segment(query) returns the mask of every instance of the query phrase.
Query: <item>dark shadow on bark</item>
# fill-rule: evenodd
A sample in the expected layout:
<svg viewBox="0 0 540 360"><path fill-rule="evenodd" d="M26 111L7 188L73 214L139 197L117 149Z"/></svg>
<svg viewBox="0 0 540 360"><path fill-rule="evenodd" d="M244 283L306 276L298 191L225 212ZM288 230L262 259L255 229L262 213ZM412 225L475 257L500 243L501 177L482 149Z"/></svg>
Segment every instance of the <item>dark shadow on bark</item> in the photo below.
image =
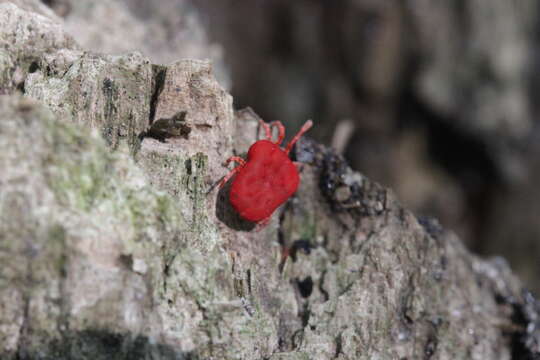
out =
<svg viewBox="0 0 540 360"><path fill-rule="evenodd" d="M217 218L229 227L237 231L252 231L256 227L255 223L242 219L237 212L232 206L229 200L229 196L230 188L232 183L233 177L219 190L217 198L216 207L216 214Z"/></svg>
<svg viewBox="0 0 540 360"><path fill-rule="evenodd" d="M14 356L7 354L0 354L1 359L33 360L31 359L56 360L118 360L167 359L197 360L201 358L192 352L179 352L167 345L153 343L147 336L126 333L120 334L105 330L93 329L77 332L66 332L62 339L43 344L41 348L27 349L23 341L19 346L19 352Z"/></svg>

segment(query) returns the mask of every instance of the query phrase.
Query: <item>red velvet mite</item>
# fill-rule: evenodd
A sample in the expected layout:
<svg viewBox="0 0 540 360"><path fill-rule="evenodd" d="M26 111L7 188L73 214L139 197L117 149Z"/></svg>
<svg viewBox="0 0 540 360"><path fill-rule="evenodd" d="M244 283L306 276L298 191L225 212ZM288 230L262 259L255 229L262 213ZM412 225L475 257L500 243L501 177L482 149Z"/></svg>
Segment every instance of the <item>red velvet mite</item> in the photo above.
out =
<svg viewBox="0 0 540 360"><path fill-rule="evenodd" d="M296 192L300 180L297 167L289 158L289 152L301 136L312 127L312 121L308 120L285 148L281 149L280 145L285 136L285 127L278 121L268 124L261 120L261 124L265 131L266 139L257 141L250 147L247 156L247 161L239 157L230 157L226 163L235 162L240 164L219 182L221 187L235 174L230 190L230 202L243 219L262 224L266 223L277 208ZM278 141L272 142L272 129L275 125L278 130Z"/></svg>

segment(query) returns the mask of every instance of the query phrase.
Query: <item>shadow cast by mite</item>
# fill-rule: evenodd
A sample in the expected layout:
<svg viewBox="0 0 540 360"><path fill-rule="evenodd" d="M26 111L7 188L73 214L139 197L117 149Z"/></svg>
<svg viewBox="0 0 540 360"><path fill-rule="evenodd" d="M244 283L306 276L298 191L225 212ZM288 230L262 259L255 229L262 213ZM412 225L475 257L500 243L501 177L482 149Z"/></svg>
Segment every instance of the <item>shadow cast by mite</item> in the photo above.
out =
<svg viewBox="0 0 540 360"><path fill-rule="evenodd" d="M255 229L256 223L241 218L237 212L232 206L229 199L229 195L232 182L234 180L234 176L220 189L217 196L216 207L216 214L217 218L229 227L237 231L251 231Z"/></svg>

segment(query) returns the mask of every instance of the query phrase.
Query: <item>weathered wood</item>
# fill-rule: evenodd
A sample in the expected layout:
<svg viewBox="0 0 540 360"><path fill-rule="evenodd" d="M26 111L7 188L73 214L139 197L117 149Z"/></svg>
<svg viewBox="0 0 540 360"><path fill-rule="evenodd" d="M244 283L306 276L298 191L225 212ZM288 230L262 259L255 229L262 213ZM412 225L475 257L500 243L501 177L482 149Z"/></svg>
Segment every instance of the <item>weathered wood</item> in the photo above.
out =
<svg viewBox="0 0 540 360"><path fill-rule="evenodd" d="M0 86L8 95L0 96L0 358L5 359L319 359L472 358L509 359L518 352L531 356L539 354L538 307L501 259L485 261L469 253L452 233L442 229L434 219L418 219L399 204L393 193L354 171L334 152L308 140L300 142L295 155L304 164L299 191L260 233L233 214L225 192L213 187L227 171L222 162L233 153L242 154L257 137L257 116L249 109L233 113L232 97L218 85L207 61L183 60L167 66L153 65L141 55L110 56L78 50L57 22L9 3L0 3L0 17L19 20L0 23L0 43L10 42L15 27L26 26L24 41L13 42L0 55L12 65L0 68ZM159 139L146 136L153 123L179 115L191 131ZM34 48L43 33L52 42L40 48Z"/></svg>

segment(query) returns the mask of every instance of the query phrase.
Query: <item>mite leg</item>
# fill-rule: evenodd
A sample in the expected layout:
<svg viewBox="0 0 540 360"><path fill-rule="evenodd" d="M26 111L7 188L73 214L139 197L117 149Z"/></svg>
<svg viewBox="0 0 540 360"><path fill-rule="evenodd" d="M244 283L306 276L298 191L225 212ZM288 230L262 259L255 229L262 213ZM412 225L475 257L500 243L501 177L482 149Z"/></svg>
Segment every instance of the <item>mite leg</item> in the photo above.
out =
<svg viewBox="0 0 540 360"><path fill-rule="evenodd" d="M288 247L284 245L280 253L281 256L280 259L278 266L279 272L282 273L286 270L286 266L289 262L288 260L290 257L291 248Z"/></svg>
<svg viewBox="0 0 540 360"><path fill-rule="evenodd" d="M253 231L258 232L265 228L270 222L272 215L271 215L266 218L257 222L256 225L255 230Z"/></svg>
<svg viewBox="0 0 540 360"><path fill-rule="evenodd" d="M272 139L272 137L270 125L265 122L262 119L258 122L260 122L260 124L263 128L265 132L265 136L267 140L271 141Z"/></svg>
<svg viewBox="0 0 540 360"><path fill-rule="evenodd" d="M308 120L302 127L299 132L295 135L291 141L290 141L285 150L285 153L288 154L294 145L299 139L302 135L312 127L313 123L311 120Z"/></svg>
<svg viewBox="0 0 540 360"><path fill-rule="evenodd" d="M275 143L276 145L280 145L283 140L285 136L285 129L283 125L280 121L274 121L270 123L271 130L273 127L277 127L278 131L278 139Z"/></svg>
<svg viewBox="0 0 540 360"><path fill-rule="evenodd" d="M231 162L235 162L239 164L241 166L238 166L231 170L218 184L219 188L222 188L232 176L242 168L246 164L245 160L239 157L234 156L229 158L226 162L226 166Z"/></svg>

